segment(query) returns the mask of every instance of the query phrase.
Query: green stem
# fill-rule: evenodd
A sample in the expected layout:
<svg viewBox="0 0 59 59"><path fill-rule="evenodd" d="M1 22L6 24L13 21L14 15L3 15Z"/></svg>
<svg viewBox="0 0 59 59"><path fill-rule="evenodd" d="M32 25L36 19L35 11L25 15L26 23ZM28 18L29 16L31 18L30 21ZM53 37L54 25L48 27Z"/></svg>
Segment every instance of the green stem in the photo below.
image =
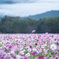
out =
<svg viewBox="0 0 59 59"><path fill-rule="evenodd" d="M33 57L32 55L32 59L35 59L34 55Z"/></svg>

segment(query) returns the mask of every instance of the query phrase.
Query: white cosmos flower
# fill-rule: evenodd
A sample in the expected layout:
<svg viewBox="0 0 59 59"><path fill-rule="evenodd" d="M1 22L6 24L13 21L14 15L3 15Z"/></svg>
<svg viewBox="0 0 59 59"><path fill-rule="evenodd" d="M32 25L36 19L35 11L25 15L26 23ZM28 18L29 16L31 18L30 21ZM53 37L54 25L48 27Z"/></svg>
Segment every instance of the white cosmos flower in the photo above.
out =
<svg viewBox="0 0 59 59"><path fill-rule="evenodd" d="M20 51L20 54L24 55L24 51Z"/></svg>
<svg viewBox="0 0 59 59"><path fill-rule="evenodd" d="M1 45L3 43L1 42L0 42Z"/></svg>
<svg viewBox="0 0 59 59"><path fill-rule="evenodd" d="M25 56L29 57L30 55L30 53L27 53Z"/></svg>
<svg viewBox="0 0 59 59"><path fill-rule="evenodd" d="M0 39L0 42L2 42L2 39Z"/></svg>
<svg viewBox="0 0 59 59"><path fill-rule="evenodd" d="M17 56L16 54L16 58L19 59L22 57L18 55Z"/></svg>
<svg viewBox="0 0 59 59"><path fill-rule="evenodd" d="M27 51L25 50L24 48L23 52Z"/></svg>
<svg viewBox="0 0 59 59"><path fill-rule="evenodd" d="M47 54L47 50L45 48L44 50L45 54Z"/></svg>
<svg viewBox="0 0 59 59"><path fill-rule="evenodd" d="M51 44L50 47L51 50L56 50L57 48L56 44Z"/></svg>
<svg viewBox="0 0 59 59"><path fill-rule="evenodd" d="M15 53L16 52L12 51L9 53L14 55Z"/></svg>
<svg viewBox="0 0 59 59"><path fill-rule="evenodd" d="M31 49L34 51L37 51L37 49L35 48Z"/></svg>
<svg viewBox="0 0 59 59"><path fill-rule="evenodd" d="M29 52L31 52L31 49L29 48L26 50Z"/></svg>
<svg viewBox="0 0 59 59"><path fill-rule="evenodd" d="M23 47L20 46L20 51L23 50Z"/></svg>
<svg viewBox="0 0 59 59"><path fill-rule="evenodd" d="M2 47L0 47L0 50L2 50Z"/></svg>

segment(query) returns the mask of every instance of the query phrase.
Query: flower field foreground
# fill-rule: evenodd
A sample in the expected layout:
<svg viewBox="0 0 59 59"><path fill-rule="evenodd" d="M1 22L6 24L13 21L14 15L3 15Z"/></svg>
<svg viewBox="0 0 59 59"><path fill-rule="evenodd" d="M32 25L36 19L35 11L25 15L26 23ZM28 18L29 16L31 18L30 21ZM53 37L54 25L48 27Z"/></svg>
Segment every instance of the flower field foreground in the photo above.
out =
<svg viewBox="0 0 59 59"><path fill-rule="evenodd" d="M0 34L0 59L59 59L59 34L50 34L47 33L43 34Z"/></svg>

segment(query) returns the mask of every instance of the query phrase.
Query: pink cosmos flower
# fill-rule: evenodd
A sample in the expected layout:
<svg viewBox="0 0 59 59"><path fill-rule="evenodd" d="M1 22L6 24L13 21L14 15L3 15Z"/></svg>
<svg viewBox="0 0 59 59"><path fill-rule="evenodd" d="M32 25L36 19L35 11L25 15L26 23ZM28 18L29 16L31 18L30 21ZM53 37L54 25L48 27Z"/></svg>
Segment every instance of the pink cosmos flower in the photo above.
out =
<svg viewBox="0 0 59 59"><path fill-rule="evenodd" d="M30 53L32 54L30 55L34 55L38 53L35 51Z"/></svg>
<svg viewBox="0 0 59 59"><path fill-rule="evenodd" d="M29 47L32 49L32 48L31 44Z"/></svg>
<svg viewBox="0 0 59 59"><path fill-rule="evenodd" d="M12 45L8 45L8 48L11 49L15 46Z"/></svg>
<svg viewBox="0 0 59 59"><path fill-rule="evenodd" d="M0 59L4 59L4 57L6 53L2 50L0 50Z"/></svg>
<svg viewBox="0 0 59 59"><path fill-rule="evenodd" d="M21 59L29 59L29 58L25 56L21 56Z"/></svg>
<svg viewBox="0 0 59 59"><path fill-rule="evenodd" d="M59 52L59 49L56 50Z"/></svg>
<svg viewBox="0 0 59 59"><path fill-rule="evenodd" d="M38 56L36 57L35 58L35 59L39 59L39 56Z"/></svg>
<svg viewBox="0 0 59 59"><path fill-rule="evenodd" d="M34 58L36 59L43 59L43 56L38 56L36 57Z"/></svg>
<svg viewBox="0 0 59 59"><path fill-rule="evenodd" d="M36 31L34 30L31 32L34 33Z"/></svg>
<svg viewBox="0 0 59 59"><path fill-rule="evenodd" d="M36 46L39 44L35 43Z"/></svg>
<svg viewBox="0 0 59 59"><path fill-rule="evenodd" d="M6 54L6 55L5 59L11 59L13 57L9 54Z"/></svg>
<svg viewBox="0 0 59 59"><path fill-rule="evenodd" d="M13 58L16 58L16 55L14 55Z"/></svg>
<svg viewBox="0 0 59 59"><path fill-rule="evenodd" d="M59 59L59 56L57 55L55 55L55 59Z"/></svg>
<svg viewBox="0 0 59 59"><path fill-rule="evenodd" d="M43 57L43 59L49 59L47 57Z"/></svg>
<svg viewBox="0 0 59 59"><path fill-rule="evenodd" d="M28 59L28 57L24 56L24 58L22 59Z"/></svg>
<svg viewBox="0 0 59 59"><path fill-rule="evenodd" d="M52 57L48 58L51 59L55 59Z"/></svg>
<svg viewBox="0 0 59 59"><path fill-rule="evenodd" d="M39 49L39 53L43 52L42 51L42 49Z"/></svg>
<svg viewBox="0 0 59 59"><path fill-rule="evenodd" d="M6 52L8 50L5 48L2 49Z"/></svg>

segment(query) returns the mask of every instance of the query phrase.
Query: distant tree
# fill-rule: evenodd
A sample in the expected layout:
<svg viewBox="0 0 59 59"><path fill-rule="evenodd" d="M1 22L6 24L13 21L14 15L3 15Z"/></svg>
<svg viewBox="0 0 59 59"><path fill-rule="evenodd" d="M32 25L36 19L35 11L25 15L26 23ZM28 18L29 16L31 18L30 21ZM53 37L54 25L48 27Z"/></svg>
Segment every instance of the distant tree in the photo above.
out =
<svg viewBox="0 0 59 59"><path fill-rule="evenodd" d="M12 22L12 21L17 20L20 18L18 17L12 17L6 16L2 18L1 19L0 23L1 21L1 32L4 33L11 33L11 29L10 26Z"/></svg>
<svg viewBox="0 0 59 59"><path fill-rule="evenodd" d="M43 33L47 32L52 33L59 33L59 17L49 17L51 18L46 18L40 19L36 29L37 34L38 33Z"/></svg>
<svg viewBox="0 0 59 59"><path fill-rule="evenodd" d="M47 32L52 33L59 33L59 17L53 17L47 18L43 18L39 20L33 19L28 17L23 19L22 19L19 17L14 17L6 16L2 18L1 17L0 24L0 33L31 33L33 31L31 30L36 30L36 33L43 33Z"/></svg>
<svg viewBox="0 0 59 59"><path fill-rule="evenodd" d="M27 25L27 27L25 31L28 33L31 33L33 29L35 29L38 22L39 21L28 17L22 20L25 21L26 21Z"/></svg>

